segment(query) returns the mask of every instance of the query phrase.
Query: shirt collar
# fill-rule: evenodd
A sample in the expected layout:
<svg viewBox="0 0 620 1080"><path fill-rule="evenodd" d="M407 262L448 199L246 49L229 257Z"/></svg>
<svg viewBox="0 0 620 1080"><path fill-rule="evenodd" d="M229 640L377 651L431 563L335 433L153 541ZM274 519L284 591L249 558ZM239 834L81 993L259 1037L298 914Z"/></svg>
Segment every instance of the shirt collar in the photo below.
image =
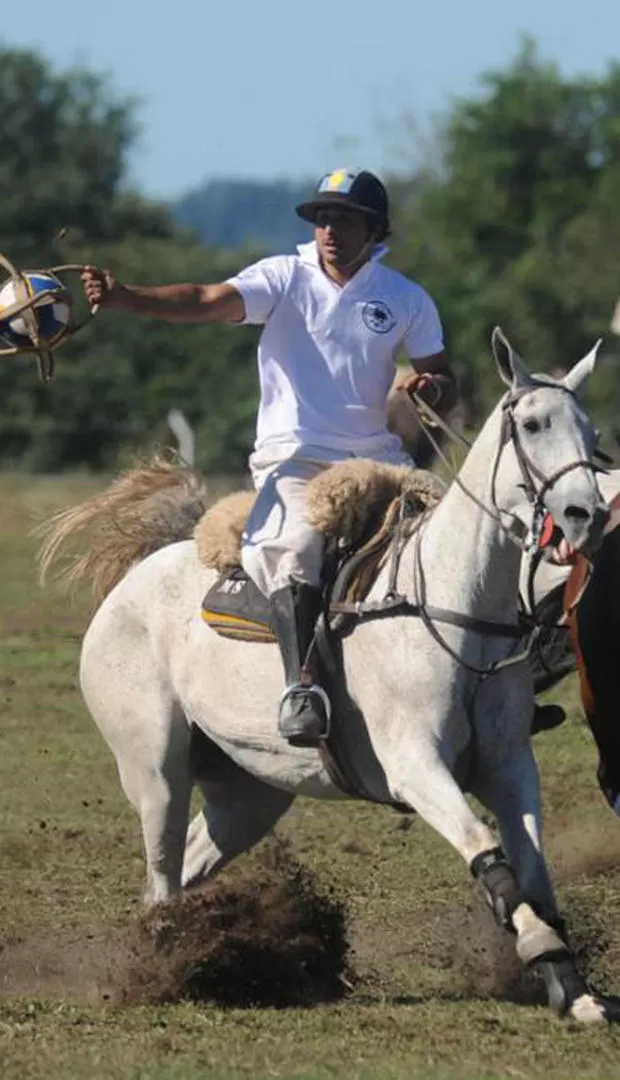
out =
<svg viewBox="0 0 620 1080"><path fill-rule="evenodd" d="M297 250L302 261L317 266L319 265L318 251L315 240L307 243L299 244ZM389 251L388 247L382 244L377 244L366 262L371 262L376 261L383 257Z"/></svg>

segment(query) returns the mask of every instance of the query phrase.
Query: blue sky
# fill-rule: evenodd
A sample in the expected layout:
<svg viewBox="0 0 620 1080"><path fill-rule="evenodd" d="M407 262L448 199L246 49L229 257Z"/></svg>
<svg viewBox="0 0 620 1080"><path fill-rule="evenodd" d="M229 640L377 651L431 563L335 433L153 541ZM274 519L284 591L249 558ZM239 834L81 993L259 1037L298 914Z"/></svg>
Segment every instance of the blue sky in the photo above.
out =
<svg viewBox="0 0 620 1080"><path fill-rule="evenodd" d="M145 194L167 198L181 194L211 177L311 178L339 164L356 164L382 171L403 168L424 150L424 136L454 97L475 93L478 75L490 68L502 68L516 52L522 32L536 37L543 58L556 61L565 75L602 74L611 58L620 57L620 2L614 0L521 0L515 5L498 0L342 0L329 4L316 0L217 0L178 0L169 4L147 4L145 0L104 0L95 4L76 0L29 0L28 5L4 4L0 34L4 46L36 48L59 70L78 62L107 77L117 93L137 95L142 134L131 160L133 182Z"/></svg>

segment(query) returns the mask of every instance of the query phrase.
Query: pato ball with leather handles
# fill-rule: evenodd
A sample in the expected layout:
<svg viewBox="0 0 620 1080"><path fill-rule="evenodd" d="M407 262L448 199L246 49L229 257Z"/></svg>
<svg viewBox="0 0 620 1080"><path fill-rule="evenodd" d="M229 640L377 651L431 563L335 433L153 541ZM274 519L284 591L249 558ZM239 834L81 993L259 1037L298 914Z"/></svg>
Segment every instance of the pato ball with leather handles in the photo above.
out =
<svg viewBox="0 0 620 1080"><path fill-rule="evenodd" d="M55 274L48 271L22 271L21 279L10 278L0 289L0 336L5 344L18 350L30 350L33 342L29 329L26 310L33 314L36 324L36 334L40 347L45 350L53 348L64 335L71 321L72 313L72 297ZM32 306L16 315L5 317L4 312L18 309L23 301L31 298L34 302Z"/></svg>
<svg viewBox="0 0 620 1080"><path fill-rule="evenodd" d="M76 321L72 293L62 280L62 274L73 273L79 274L84 268L82 264L69 264L38 270L18 270L5 255L0 253L0 267L6 271L7 277L0 287L0 356L11 356L23 353L36 353L41 378L48 381L53 375L53 351L83 327L97 311L97 304L91 308L86 318Z"/></svg>

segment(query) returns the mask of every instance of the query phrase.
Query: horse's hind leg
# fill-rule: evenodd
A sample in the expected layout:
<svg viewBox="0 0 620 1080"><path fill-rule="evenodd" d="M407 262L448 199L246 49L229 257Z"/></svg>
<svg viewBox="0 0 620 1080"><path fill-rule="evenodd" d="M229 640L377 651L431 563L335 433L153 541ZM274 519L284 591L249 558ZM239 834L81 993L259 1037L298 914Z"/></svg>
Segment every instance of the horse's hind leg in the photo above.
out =
<svg viewBox="0 0 620 1080"><path fill-rule="evenodd" d="M146 753L133 758L126 755L117 758L118 771L125 794L140 815L147 872L147 883L144 898L146 904L150 905L170 899L181 887L181 873L191 794L191 776L189 766L189 730L187 722L182 714L169 724L165 732L159 731L157 738L151 740Z"/></svg>
<svg viewBox="0 0 620 1080"><path fill-rule="evenodd" d="M262 839L289 808L294 799L293 795L270 786L241 769L212 743L211 761L207 747L205 767L195 773L194 779L201 790L205 801L203 809L191 822L187 834L182 874L183 887L194 885L215 874L239 854L249 849Z"/></svg>
<svg viewBox="0 0 620 1080"><path fill-rule="evenodd" d="M146 863L147 880L144 898L147 905L167 900L181 889L181 869L188 821L192 782L190 767L190 726L157 668L146 635L135 633L126 639L122 632L113 633L103 620L101 608L85 639L81 667L81 684L86 704L115 757L123 790L140 817ZM119 701L119 685L124 689Z"/></svg>

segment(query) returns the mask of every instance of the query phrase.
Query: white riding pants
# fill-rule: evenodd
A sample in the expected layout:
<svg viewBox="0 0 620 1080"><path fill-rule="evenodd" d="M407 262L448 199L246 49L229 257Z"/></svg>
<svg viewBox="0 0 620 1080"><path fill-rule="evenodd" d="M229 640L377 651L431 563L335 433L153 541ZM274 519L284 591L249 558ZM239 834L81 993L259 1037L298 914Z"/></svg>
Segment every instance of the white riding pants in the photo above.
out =
<svg viewBox="0 0 620 1080"><path fill-rule="evenodd" d="M324 535L309 524L307 513L307 487L311 480L334 463L355 456L333 451L300 448L299 452L282 460L274 459L273 452L259 451L250 457L250 467L258 495L243 532L241 554L243 568L264 595L268 596L295 581L316 587L320 585L325 545ZM404 453L385 459L398 464L413 463Z"/></svg>
<svg viewBox="0 0 620 1080"><path fill-rule="evenodd" d="M243 568L266 597L288 584L293 580L315 586L320 584L324 550L324 535L310 525L307 518L306 489L311 480L329 466L332 462L300 458L291 458L274 464L273 459L268 463L258 465L251 459L252 474L257 491L257 497L243 532L241 553Z"/></svg>

